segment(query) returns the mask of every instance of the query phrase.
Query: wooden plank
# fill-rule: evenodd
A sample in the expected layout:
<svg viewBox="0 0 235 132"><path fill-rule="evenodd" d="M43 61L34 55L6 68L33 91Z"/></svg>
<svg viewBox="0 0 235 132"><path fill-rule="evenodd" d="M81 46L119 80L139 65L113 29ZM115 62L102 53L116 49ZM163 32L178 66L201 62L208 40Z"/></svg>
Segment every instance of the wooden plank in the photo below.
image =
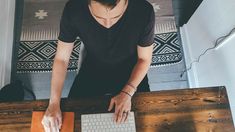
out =
<svg viewBox="0 0 235 132"><path fill-rule="evenodd" d="M149 114L142 116L144 115L139 116L138 114L138 117L136 121L140 124L145 124L143 125L137 125L137 129L140 131L161 131L159 132L165 131L169 131L190 132L195 131L202 132L215 129L215 128L219 128L219 126L223 126L225 124L229 125L227 126L231 126L233 125L230 118L225 116L219 112L223 112L226 113L226 110L222 110L216 111L210 110L208 111L201 111L186 113L188 112L183 113L179 113L157 114L159 115L154 114L148 115ZM227 127L226 131L230 131L235 130L231 127ZM209 117L211 116L207 114L209 113L213 113L211 115L214 117Z"/></svg>

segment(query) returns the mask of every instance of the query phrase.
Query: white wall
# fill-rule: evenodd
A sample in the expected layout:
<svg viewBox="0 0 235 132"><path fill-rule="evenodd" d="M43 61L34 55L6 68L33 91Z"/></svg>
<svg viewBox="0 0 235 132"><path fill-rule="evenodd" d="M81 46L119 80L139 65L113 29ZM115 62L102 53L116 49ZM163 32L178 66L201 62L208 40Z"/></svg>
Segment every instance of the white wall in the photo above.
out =
<svg viewBox="0 0 235 132"><path fill-rule="evenodd" d="M14 23L15 5L15 0L0 0L0 7L1 11L0 16L0 88L6 84L10 82L11 68L12 49L13 41L13 35Z"/></svg>
<svg viewBox="0 0 235 132"><path fill-rule="evenodd" d="M204 0L200 6L194 14L190 19L188 23L186 24L180 29L181 31L183 46L185 53L186 64L188 67L190 63L194 60L206 49L213 46L215 42L215 40L221 36L225 35L230 32L231 29L235 27L235 15L234 17L235 9L235 0ZM190 87L200 87L215 86L219 86L223 85L227 87L228 94L233 116L233 120L235 121L235 37L234 37L218 50L213 50L209 51L206 55L201 58L200 63L194 63L194 64L191 70L187 72L189 80Z"/></svg>

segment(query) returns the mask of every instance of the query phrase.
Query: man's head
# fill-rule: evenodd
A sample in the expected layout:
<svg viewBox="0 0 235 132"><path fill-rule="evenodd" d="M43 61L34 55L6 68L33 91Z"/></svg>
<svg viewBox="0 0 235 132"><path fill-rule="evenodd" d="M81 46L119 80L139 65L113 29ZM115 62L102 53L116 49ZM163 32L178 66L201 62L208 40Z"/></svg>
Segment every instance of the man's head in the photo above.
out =
<svg viewBox="0 0 235 132"><path fill-rule="evenodd" d="M89 4L91 1L94 1L100 3L105 6L111 9L113 9L120 1L121 0L88 0Z"/></svg>
<svg viewBox="0 0 235 132"><path fill-rule="evenodd" d="M96 20L97 21L102 25L105 27L109 28L110 27L119 20L119 19L124 13L127 8L128 2L128 0L88 0L89 4L89 8L91 13Z"/></svg>

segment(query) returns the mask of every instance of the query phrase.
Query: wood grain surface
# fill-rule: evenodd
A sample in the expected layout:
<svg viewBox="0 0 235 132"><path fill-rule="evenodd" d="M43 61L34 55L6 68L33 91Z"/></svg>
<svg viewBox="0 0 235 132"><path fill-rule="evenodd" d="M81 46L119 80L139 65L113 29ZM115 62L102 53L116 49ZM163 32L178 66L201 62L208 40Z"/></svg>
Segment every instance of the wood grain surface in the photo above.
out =
<svg viewBox="0 0 235 132"><path fill-rule="evenodd" d="M235 132L228 99L225 87L212 87L210 88L205 88L173 90L144 93L137 93L132 100L132 109L135 113L136 127L138 132ZM45 111L48 104L48 100L39 100L35 101L9 102L0 103L0 132L29 132L31 123L32 111ZM107 112L109 102L111 97L104 97L82 98L77 100L61 99L61 110L65 112L75 112L75 132L81 132L81 114L94 113L100 113Z"/></svg>

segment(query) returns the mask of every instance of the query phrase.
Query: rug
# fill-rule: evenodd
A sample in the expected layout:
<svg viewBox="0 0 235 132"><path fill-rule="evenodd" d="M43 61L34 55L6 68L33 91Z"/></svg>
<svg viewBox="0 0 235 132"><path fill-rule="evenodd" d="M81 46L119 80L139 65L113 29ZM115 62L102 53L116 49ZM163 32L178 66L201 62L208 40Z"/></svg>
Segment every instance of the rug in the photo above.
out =
<svg viewBox="0 0 235 132"><path fill-rule="evenodd" d="M156 20L155 27L155 33L158 34L172 32L177 32L177 26L176 28L175 18L173 10L172 0L148 0L152 5L154 9L155 13Z"/></svg>
<svg viewBox="0 0 235 132"><path fill-rule="evenodd" d="M18 57L17 70L18 73L37 72L51 72L52 68L53 60L56 52L57 42L56 40L47 41L49 40L45 41L21 41L18 53ZM180 62L182 59L182 55L180 50L181 46L179 43L176 31L171 33L159 34L155 35L154 47L151 66L153 67L162 66L168 65ZM71 56L68 67L68 71L76 71L77 69L79 54L80 46L81 42L78 38L75 42L75 44L74 49Z"/></svg>
<svg viewBox="0 0 235 132"><path fill-rule="evenodd" d="M45 41L21 41L20 44L18 52L17 72L19 73L36 72L50 72L52 69L53 64L53 60L55 56L57 45L57 40L49 40ZM71 52L70 60L68 66L68 71L73 71L77 69L77 64L79 56L80 45L81 41L79 39L75 41L75 45L74 46L72 54Z"/></svg>
<svg viewBox="0 0 235 132"><path fill-rule="evenodd" d="M68 0L24 0L23 18L22 23L22 28L20 41L30 41L49 40L56 40L58 36L59 32L59 28L60 20L65 4Z"/></svg>
<svg viewBox="0 0 235 132"><path fill-rule="evenodd" d="M30 41L51 40L56 40L58 36L59 32L59 28L60 18L62 14L65 3L69 0L24 0L24 4L23 15L22 25L21 29L22 29L20 41ZM155 33L157 34L171 32L176 32L177 30L175 22L175 18L173 12L172 4L172 0L148 0L153 6L155 13L156 18Z"/></svg>
<svg viewBox="0 0 235 132"><path fill-rule="evenodd" d="M173 64L181 62L182 58L181 45L179 42L177 34L177 32L174 32L170 33L156 34L154 40L154 47L153 51L151 67L153 67L164 66Z"/></svg>

